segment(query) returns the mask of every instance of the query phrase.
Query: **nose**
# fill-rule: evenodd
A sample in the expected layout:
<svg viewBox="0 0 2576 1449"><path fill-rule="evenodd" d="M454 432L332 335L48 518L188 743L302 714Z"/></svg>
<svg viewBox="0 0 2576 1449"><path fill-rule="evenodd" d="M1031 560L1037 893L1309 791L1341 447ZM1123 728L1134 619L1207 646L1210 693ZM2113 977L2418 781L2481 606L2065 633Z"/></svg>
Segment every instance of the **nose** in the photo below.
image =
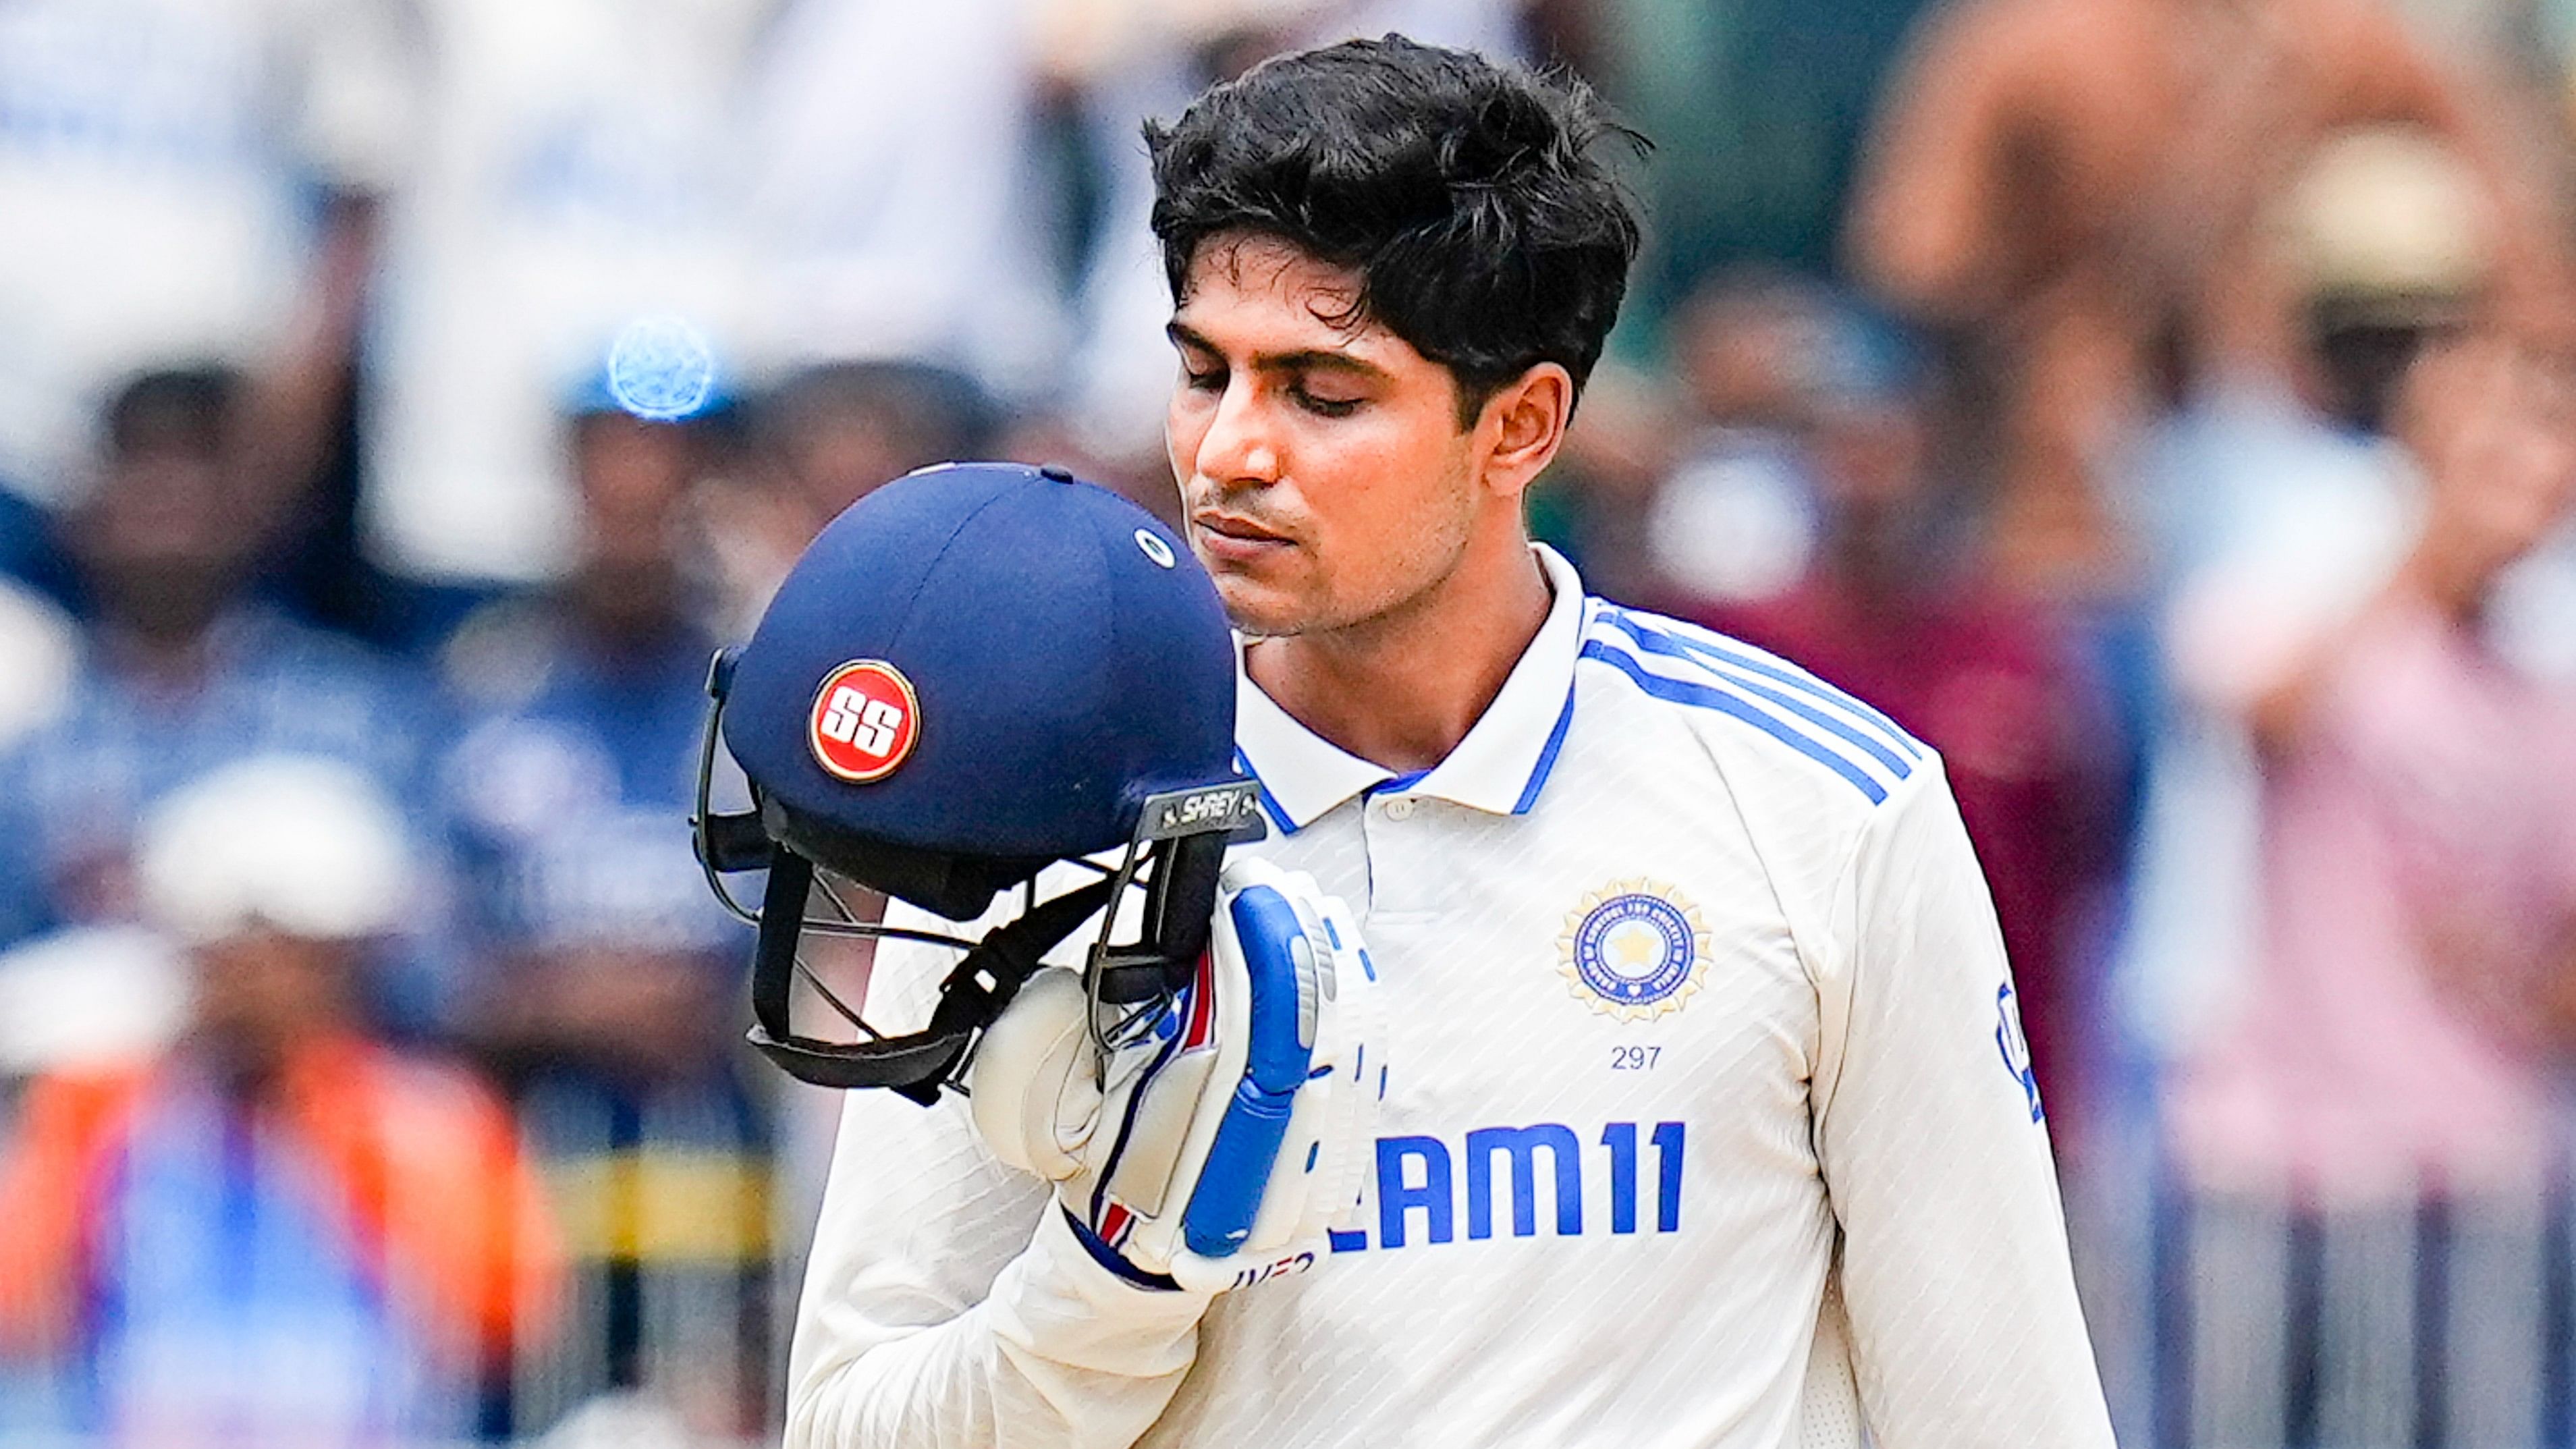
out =
<svg viewBox="0 0 2576 1449"><path fill-rule="evenodd" d="M1229 383L1198 442L1193 465L1199 479L1220 489L1276 483L1282 474L1282 453L1254 378L1240 376Z"/></svg>

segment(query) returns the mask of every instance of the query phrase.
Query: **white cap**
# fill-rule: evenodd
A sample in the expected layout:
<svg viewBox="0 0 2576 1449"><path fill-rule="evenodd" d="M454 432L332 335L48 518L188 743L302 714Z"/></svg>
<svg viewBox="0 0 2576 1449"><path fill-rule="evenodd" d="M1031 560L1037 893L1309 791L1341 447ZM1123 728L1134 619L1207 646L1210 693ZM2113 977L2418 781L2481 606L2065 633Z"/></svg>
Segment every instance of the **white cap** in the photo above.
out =
<svg viewBox="0 0 2576 1449"><path fill-rule="evenodd" d="M2497 219L2465 161L2440 140L2414 126L2378 125L2351 128L2331 135L2313 151L2284 201L2283 214L2293 263L2307 295L2341 297L2397 309L2453 303L2474 293L2492 273Z"/></svg>
<svg viewBox="0 0 2576 1449"><path fill-rule="evenodd" d="M399 922L414 876L403 823L394 807L367 777L347 764L321 758L275 755L249 759L215 770L166 798L150 813L138 838L136 866L145 913L152 922L182 941L204 944L260 926L307 939L348 940L384 933Z"/></svg>
<svg viewBox="0 0 2576 1449"><path fill-rule="evenodd" d="M188 1019L191 985L187 969L167 942L154 932L132 926L74 928L26 942L0 954L0 1080L148 1058L175 1040Z"/></svg>

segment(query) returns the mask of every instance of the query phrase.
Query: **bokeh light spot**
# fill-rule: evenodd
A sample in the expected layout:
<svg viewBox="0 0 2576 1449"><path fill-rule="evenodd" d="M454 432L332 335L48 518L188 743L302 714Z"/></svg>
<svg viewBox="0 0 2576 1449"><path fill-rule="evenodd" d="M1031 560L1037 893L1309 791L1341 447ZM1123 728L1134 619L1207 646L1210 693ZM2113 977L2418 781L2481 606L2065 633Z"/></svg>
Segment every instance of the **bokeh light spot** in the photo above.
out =
<svg viewBox="0 0 2576 1449"><path fill-rule="evenodd" d="M706 405L714 389L716 367L713 349L702 333L677 316L651 316L632 321L615 337L607 361L607 387L619 406L637 417L657 421L673 421L691 416Z"/></svg>

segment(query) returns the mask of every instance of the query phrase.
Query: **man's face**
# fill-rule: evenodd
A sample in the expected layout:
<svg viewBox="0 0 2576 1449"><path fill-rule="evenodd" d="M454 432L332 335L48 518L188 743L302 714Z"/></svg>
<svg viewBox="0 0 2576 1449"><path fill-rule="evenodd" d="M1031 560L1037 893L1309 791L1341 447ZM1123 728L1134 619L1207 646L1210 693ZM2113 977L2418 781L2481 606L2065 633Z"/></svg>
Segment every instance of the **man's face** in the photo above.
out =
<svg viewBox="0 0 2576 1449"><path fill-rule="evenodd" d="M944 452L911 435L921 431L892 413L898 405L890 398L883 407L844 399L823 399L808 405L779 444L786 482L801 496L810 510L817 530L866 494L922 465L944 460Z"/></svg>
<svg viewBox="0 0 2576 1449"><path fill-rule="evenodd" d="M1200 247L1169 330L1180 355L1180 374L1167 417L1167 442L1193 549L1213 576L1228 613L1248 634L1287 635L1342 629L1387 615L1422 597L1456 570L1483 498L1472 468L1471 435L1459 427L1457 385L1450 372L1377 323L1350 320L1360 280L1274 239L1216 238Z"/></svg>
<svg viewBox="0 0 2576 1449"><path fill-rule="evenodd" d="M228 470L221 441L190 425L147 419L109 459L72 525L72 543L102 608L120 621L153 635L184 637L201 628L222 609L265 523Z"/></svg>
<svg viewBox="0 0 2576 1449"><path fill-rule="evenodd" d="M573 428L573 459L590 555L597 562L616 567L647 568L662 565L671 555L680 503L694 476L695 442L683 427L612 414L581 418Z"/></svg>

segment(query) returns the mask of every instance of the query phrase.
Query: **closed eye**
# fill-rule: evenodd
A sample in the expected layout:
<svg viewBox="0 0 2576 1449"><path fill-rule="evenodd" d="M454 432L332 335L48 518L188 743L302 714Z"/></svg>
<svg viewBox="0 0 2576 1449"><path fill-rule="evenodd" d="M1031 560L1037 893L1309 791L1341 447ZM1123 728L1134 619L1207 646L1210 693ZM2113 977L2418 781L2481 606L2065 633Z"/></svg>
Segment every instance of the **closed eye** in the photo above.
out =
<svg viewBox="0 0 2576 1449"><path fill-rule="evenodd" d="M1363 406L1364 399L1355 398L1341 399L1320 397L1301 387L1292 389L1292 397L1301 408L1318 416L1329 418L1349 417Z"/></svg>

